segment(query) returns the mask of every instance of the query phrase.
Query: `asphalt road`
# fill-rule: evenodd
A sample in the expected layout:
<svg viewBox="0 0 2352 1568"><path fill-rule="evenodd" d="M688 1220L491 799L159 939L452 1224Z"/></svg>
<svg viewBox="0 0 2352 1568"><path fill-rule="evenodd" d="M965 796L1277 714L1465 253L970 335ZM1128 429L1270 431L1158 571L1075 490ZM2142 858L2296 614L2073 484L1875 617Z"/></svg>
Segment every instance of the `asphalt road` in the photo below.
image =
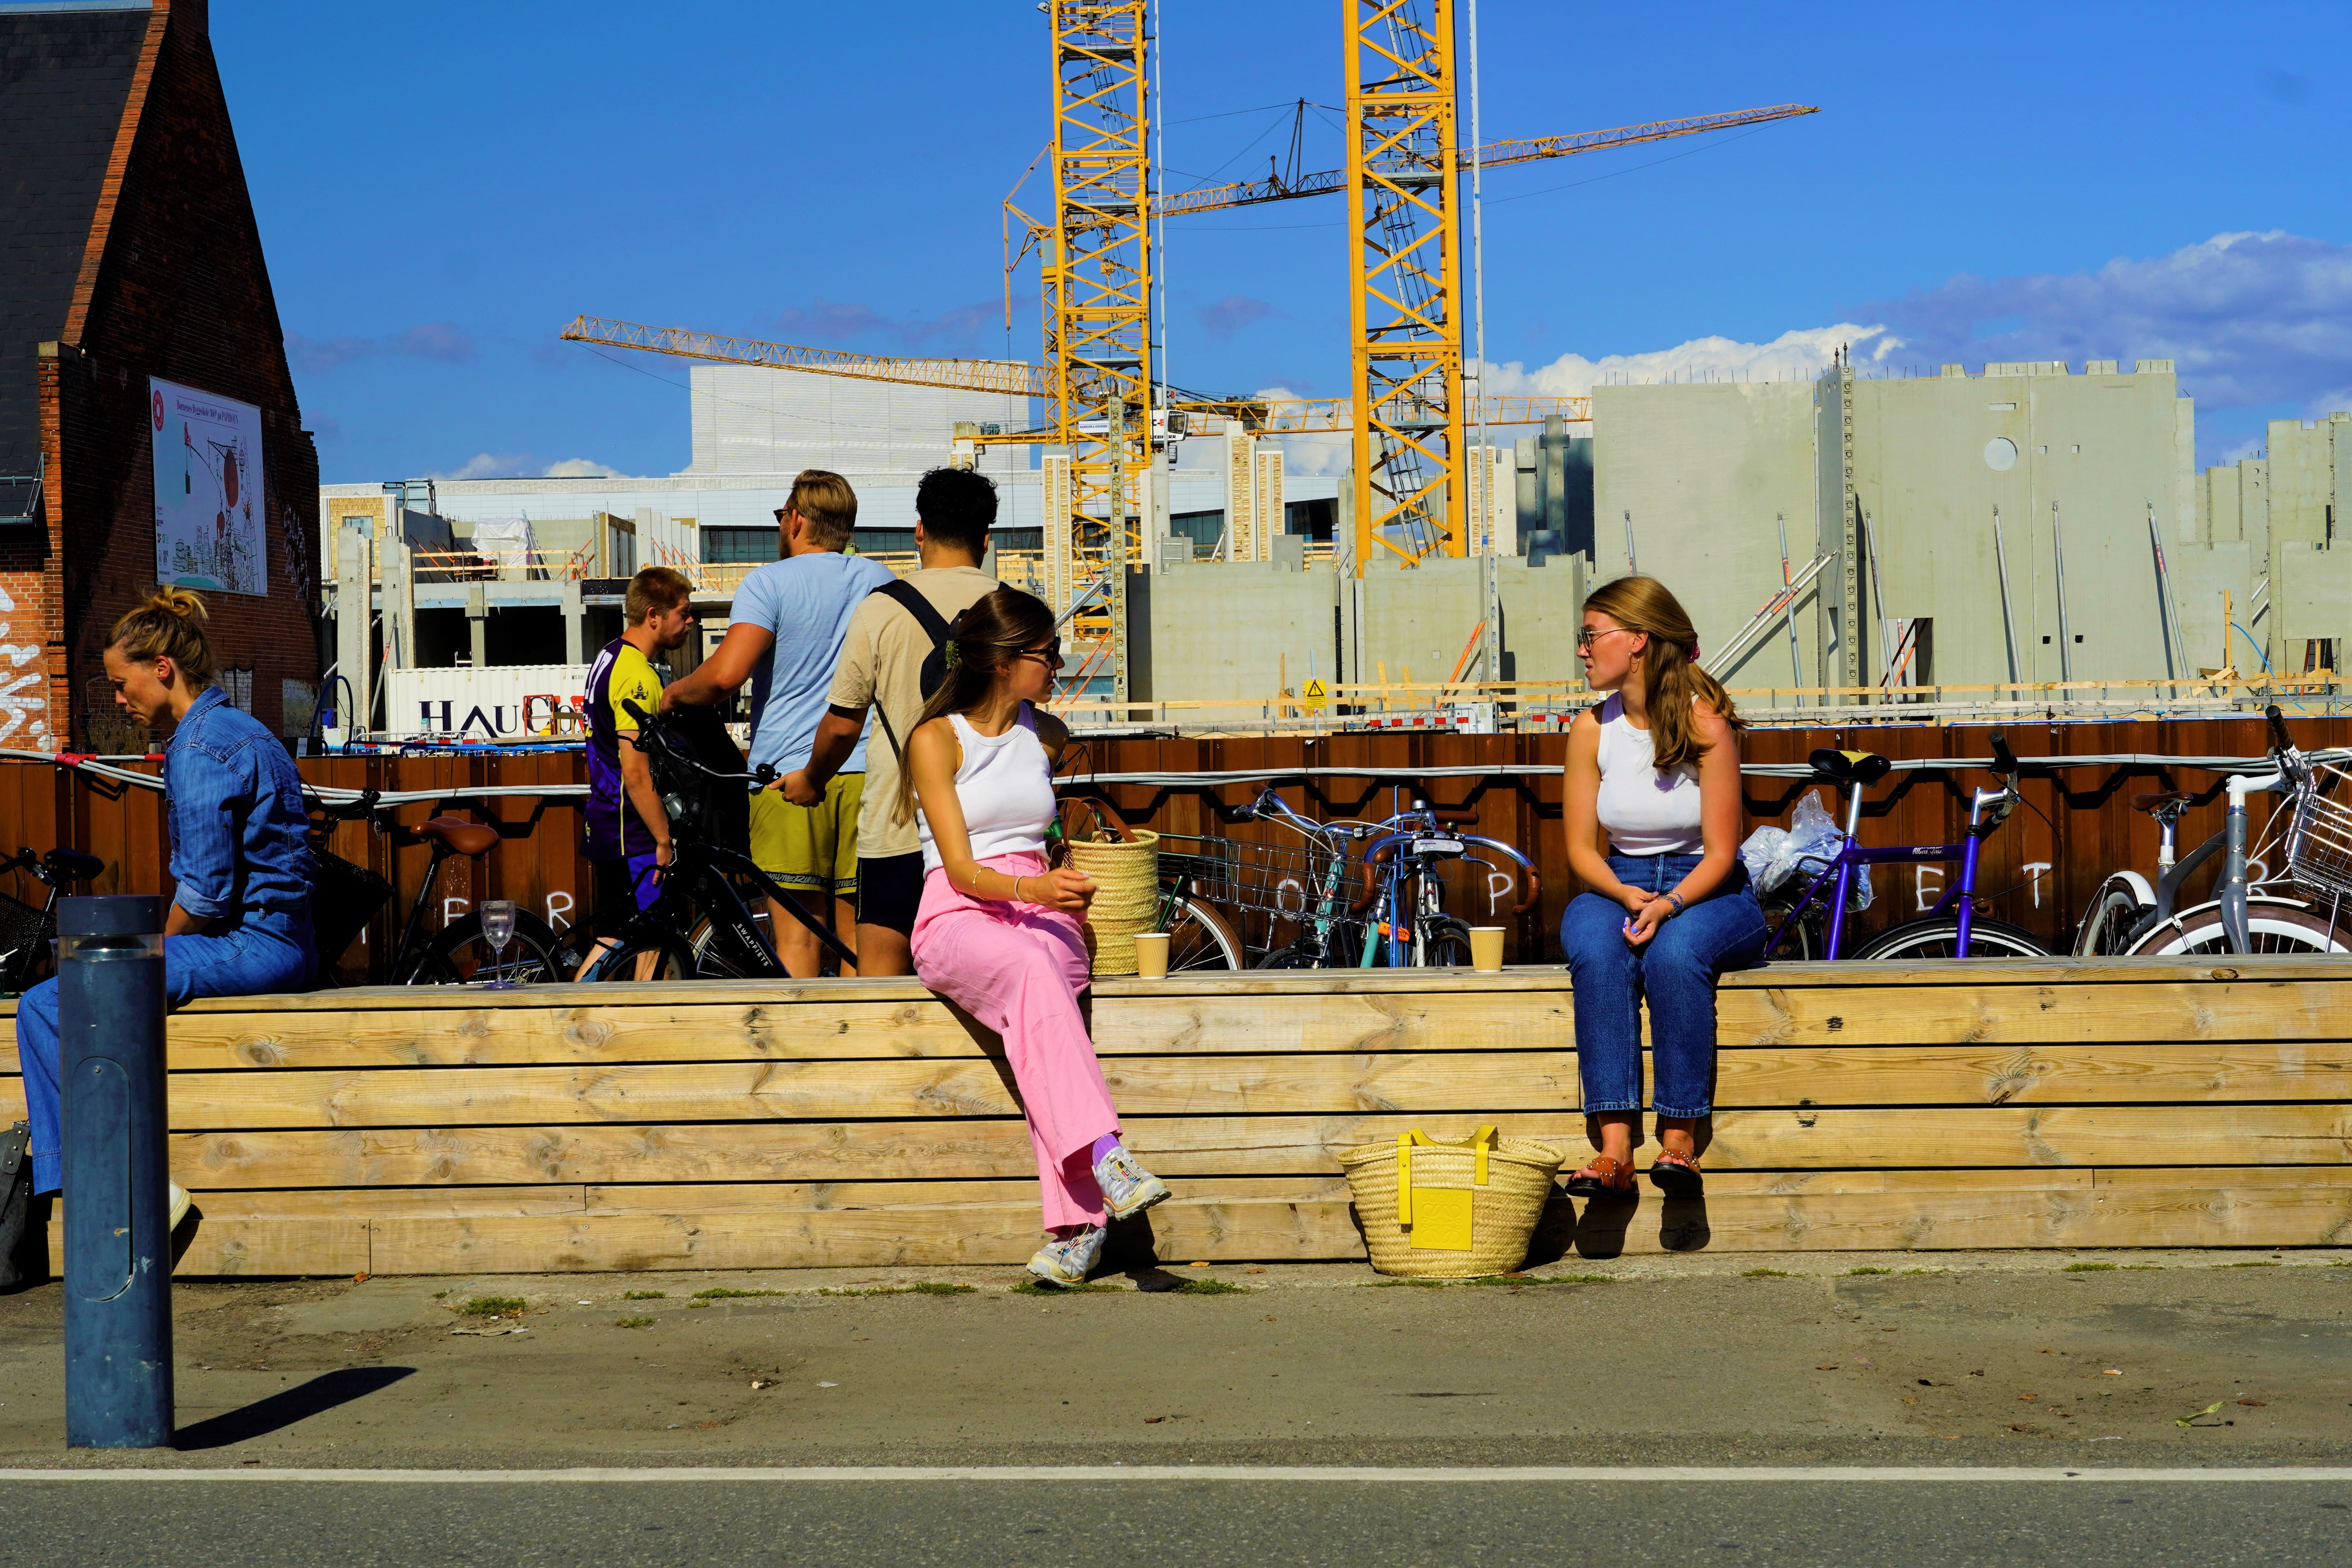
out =
<svg viewBox="0 0 2352 1568"><path fill-rule="evenodd" d="M21 1480L0 1489L0 1564L166 1564L539 1568L614 1563L704 1568L715 1563L1008 1564L1265 1568L1266 1563L1472 1564L1902 1564L1908 1568L1983 1563L2199 1565L2352 1563L2352 1485L2338 1482L2162 1482L2084 1479L2073 1481L1501 1482L1091 1480L509 1484Z"/></svg>

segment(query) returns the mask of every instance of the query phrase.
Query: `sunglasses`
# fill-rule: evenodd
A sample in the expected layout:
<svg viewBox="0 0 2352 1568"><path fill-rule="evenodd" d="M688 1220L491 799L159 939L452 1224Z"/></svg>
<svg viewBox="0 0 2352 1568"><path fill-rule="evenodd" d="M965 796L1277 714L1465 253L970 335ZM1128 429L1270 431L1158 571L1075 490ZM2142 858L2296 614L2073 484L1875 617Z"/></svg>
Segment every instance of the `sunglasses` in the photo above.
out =
<svg viewBox="0 0 2352 1568"><path fill-rule="evenodd" d="M1637 628L1620 626L1598 628L1580 628L1575 639L1575 648L1580 653L1589 653L1599 637L1620 632L1633 633Z"/></svg>
<svg viewBox="0 0 2352 1568"><path fill-rule="evenodd" d="M1055 637L1041 647L1021 649L1014 657L1022 658L1034 658L1049 668L1059 667L1064 661L1060 638Z"/></svg>

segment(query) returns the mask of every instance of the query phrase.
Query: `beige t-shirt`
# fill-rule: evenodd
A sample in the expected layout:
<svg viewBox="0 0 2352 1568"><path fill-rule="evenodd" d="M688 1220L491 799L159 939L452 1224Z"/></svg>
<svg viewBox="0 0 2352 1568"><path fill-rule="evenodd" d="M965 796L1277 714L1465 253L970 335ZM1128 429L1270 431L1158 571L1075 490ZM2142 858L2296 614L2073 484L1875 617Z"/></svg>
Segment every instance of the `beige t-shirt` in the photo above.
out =
<svg viewBox="0 0 2352 1568"><path fill-rule="evenodd" d="M934 645L912 614L878 591L868 595L853 613L827 700L832 707L855 710L877 704L888 721L889 734L877 722L869 735L858 835L858 853L865 860L920 852L920 839L913 814L898 818L899 760L890 734L902 746L921 713L920 669ZM1001 584L975 567L957 566L913 571L905 578L948 621Z"/></svg>

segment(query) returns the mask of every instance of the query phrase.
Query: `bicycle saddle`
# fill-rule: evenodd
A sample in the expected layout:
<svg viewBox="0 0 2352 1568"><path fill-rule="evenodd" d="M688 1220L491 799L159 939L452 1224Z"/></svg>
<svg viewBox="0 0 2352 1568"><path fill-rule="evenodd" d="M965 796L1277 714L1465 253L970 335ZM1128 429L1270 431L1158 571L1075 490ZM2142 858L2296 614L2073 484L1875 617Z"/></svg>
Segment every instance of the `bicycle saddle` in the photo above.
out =
<svg viewBox="0 0 2352 1568"><path fill-rule="evenodd" d="M1836 784L1866 786L1882 780L1892 768L1890 760L1875 753L1823 748L1812 750L1808 761L1817 777Z"/></svg>
<svg viewBox="0 0 2352 1568"><path fill-rule="evenodd" d="M2196 796L2190 792L2173 790L2135 793L2129 798L2129 805L2136 811L2153 814L2168 805L2192 804Z"/></svg>
<svg viewBox="0 0 2352 1568"><path fill-rule="evenodd" d="M423 823L415 830L418 837L436 843L457 854L475 857L484 854L496 845L499 836L493 827L453 817L436 816Z"/></svg>
<svg viewBox="0 0 2352 1568"><path fill-rule="evenodd" d="M46 864L56 872L70 879L88 880L97 878L104 869L104 862L95 856L60 847L51 849L44 858Z"/></svg>

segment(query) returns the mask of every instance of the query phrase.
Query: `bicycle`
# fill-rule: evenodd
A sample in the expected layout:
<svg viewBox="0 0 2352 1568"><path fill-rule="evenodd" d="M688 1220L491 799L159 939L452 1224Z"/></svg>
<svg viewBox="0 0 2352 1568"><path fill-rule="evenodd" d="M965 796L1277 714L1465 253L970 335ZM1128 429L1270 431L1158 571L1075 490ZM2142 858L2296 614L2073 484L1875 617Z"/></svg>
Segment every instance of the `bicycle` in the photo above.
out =
<svg viewBox="0 0 2352 1568"><path fill-rule="evenodd" d="M1446 827L1476 822L1475 812L1431 807L1416 799L1413 809L1378 824L1361 866L1365 895L1351 912L1368 915L1377 903L1381 915L1365 930L1360 967L1372 967L1374 956L1384 949L1388 966L1467 967L1472 962L1468 922L1444 913L1442 867L1456 859L1498 870L1498 864L1472 853L1473 847L1495 852L1516 865L1525 895L1508 912L1514 918L1528 912L1540 899L1540 879L1532 862L1513 847L1489 837L1447 833Z"/></svg>
<svg viewBox="0 0 2352 1568"><path fill-rule="evenodd" d="M520 984L541 983L563 977L557 964L558 937L543 918L518 908L513 934L502 953L486 940L478 910L446 921L437 932L426 934L426 911L433 904L443 864L456 855L478 861L499 842L496 827L455 817L435 816L410 831L431 847L431 858L387 969L392 984L457 984L493 980ZM320 985L335 985L334 964L394 890L391 882L329 851L324 841L334 822L366 819L377 834L398 832L379 819L379 792L370 788L352 802L335 806L308 796L305 805L326 824L312 828L310 840L320 867L320 881L312 900Z"/></svg>
<svg viewBox="0 0 2352 1568"><path fill-rule="evenodd" d="M86 853L58 847L38 855L27 847L0 863L0 876L21 869L28 872L48 890L46 900L37 908L5 895L0 895L0 994L17 995L42 981L53 968L52 945L57 933L56 905L68 885L95 879L104 868L104 862Z"/></svg>
<svg viewBox="0 0 2352 1568"><path fill-rule="evenodd" d="M1821 867L1810 885L1781 919L1767 944L1768 954L1840 960L1855 876L1865 866L1959 861L1960 877L1926 914L1890 929L1863 946L1856 959L1905 961L1984 956L2030 958L2052 956L2051 950L2021 927L1977 914L1975 892L1982 844L2002 825L2021 798L2016 786L2021 766L2000 731L1990 735L1994 773L2003 781L2001 789L1972 791L1967 837L1958 844L1862 848L1857 837L1866 789L1892 771L1891 761L1874 753L1817 748L1809 758L1814 780L1849 794L1842 843L1835 857L1806 856L1804 863ZM1826 935L1817 929L1825 918Z"/></svg>
<svg viewBox="0 0 2352 1568"><path fill-rule="evenodd" d="M659 891L651 909L638 910L633 898L619 907L596 910L562 945L563 973L593 983L702 978L791 979L764 931L764 911L756 917L738 889L738 879L749 883L798 918L841 963L855 966L855 954L834 931L743 853L709 842L706 834L713 788L767 787L776 776L772 766L748 773L713 768L694 755L673 714L652 715L632 701L623 706L639 727L625 739L646 753L671 824L673 860L661 872Z"/></svg>
<svg viewBox="0 0 2352 1568"><path fill-rule="evenodd" d="M2335 919L2337 905L2352 894L2352 809L2327 796L2315 766L2293 743L2278 707L2267 708L2273 769L2267 775L2232 773L2222 785L2229 801L2224 826L2185 856L2176 858L2176 826L2196 795L2180 790L2147 791L2130 796L2131 806L2153 817L2160 833L2157 885L2128 868L2110 875L2095 893L2073 949L2077 957L2352 952ZM2289 785L2288 826L2270 836L2250 864L2246 852L2249 822L2245 795ZM2181 887L2217 853L2224 858L2212 899L2178 910ZM2308 898L2271 889L2309 885L2328 895L2331 906L2324 916ZM2268 858L2284 843L2288 877L2269 877ZM2249 879L2249 864L2263 868L2263 875Z"/></svg>
<svg viewBox="0 0 2352 1568"><path fill-rule="evenodd" d="M1351 964L1360 945L1360 924L1349 914L1348 883L1353 841L1371 830L1360 822L1318 823L1290 807L1269 784L1248 805L1220 815L1234 821L1270 820L1300 835L1299 845L1258 843L1211 836L1163 835L1162 875L1183 878L1186 889L1213 906L1221 923L1236 932L1236 949L1264 970L1325 968L1336 959ZM1287 943L1276 940L1286 925L1297 929ZM1191 848L1171 852L1167 845L1186 842ZM1244 968L1245 960L1238 956L1232 967Z"/></svg>

